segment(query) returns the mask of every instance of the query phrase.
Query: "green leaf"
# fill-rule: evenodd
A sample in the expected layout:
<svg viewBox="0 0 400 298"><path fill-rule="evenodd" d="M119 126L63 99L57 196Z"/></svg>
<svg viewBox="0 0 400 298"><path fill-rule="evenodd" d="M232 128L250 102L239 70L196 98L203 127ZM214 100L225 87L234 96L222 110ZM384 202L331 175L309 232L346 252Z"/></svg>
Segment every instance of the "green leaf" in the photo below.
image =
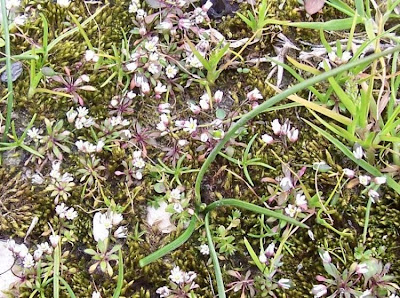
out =
<svg viewBox="0 0 400 298"><path fill-rule="evenodd" d="M224 110L220 108L219 107L216 111L216 117L221 120L222 120L226 117L226 113L225 110Z"/></svg>
<svg viewBox="0 0 400 298"><path fill-rule="evenodd" d="M124 277L124 268L122 255L122 251L120 248L119 250L118 259L119 257L118 266L118 273L117 286L114 292L113 297L114 298L118 298L120 295L122 289Z"/></svg>

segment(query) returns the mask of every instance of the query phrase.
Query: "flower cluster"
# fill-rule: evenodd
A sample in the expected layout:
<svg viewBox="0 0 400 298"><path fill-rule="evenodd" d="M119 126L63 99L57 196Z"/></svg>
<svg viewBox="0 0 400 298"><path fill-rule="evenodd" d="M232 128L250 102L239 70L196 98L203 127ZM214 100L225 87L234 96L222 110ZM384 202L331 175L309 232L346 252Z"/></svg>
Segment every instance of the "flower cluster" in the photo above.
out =
<svg viewBox="0 0 400 298"><path fill-rule="evenodd" d="M115 175L119 176L121 175L125 175L129 185L131 184L133 179L141 180L143 177L143 172L146 165L146 163L142 156L143 156L143 152L139 150L133 152L132 157L133 157L131 161L123 161L122 164L124 168L124 171L117 171L116 170Z"/></svg>
<svg viewBox="0 0 400 298"><path fill-rule="evenodd" d="M93 237L97 242L106 240L109 236L111 229L119 225L123 219L122 215L115 212L109 210L105 213L98 212L94 215L93 222ZM126 238L127 236L126 231L127 233L127 228L123 226L119 226L114 232L113 236L116 238Z"/></svg>
<svg viewBox="0 0 400 298"><path fill-rule="evenodd" d="M194 289L200 287L193 281L197 276L196 272L191 271L187 272L182 271L179 266L175 266L171 271L169 277L170 283L170 287L164 286L157 289L156 293L160 295L160 297L176 297L177 294L180 297L186 297L186 294L190 293L190 291Z"/></svg>
<svg viewBox="0 0 400 298"><path fill-rule="evenodd" d="M88 128L92 126L95 123L93 118L89 116L88 117L89 111L86 107L78 107L75 111L72 107L66 114L66 116L69 123L74 123L76 129L82 129L83 127Z"/></svg>
<svg viewBox="0 0 400 298"><path fill-rule="evenodd" d="M75 185L73 175L67 172L62 175L60 170L61 162L56 160L52 165L52 169L50 173L51 181L49 185L47 186L46 191L51 192L50 196L55 197L55 203L58 203L60 197L66 200L70 195L70 193Z"/></svg>
<svg viewBox="0 0 400 298"><path fill-rule="evenodd" d="M74 220L78 215L76 211L75 211L73 207L68 208L64 203L60 203L62 204L56 206L55 210L59 217L62 219L66 218L68 220Z"/></svg>
<svg viewBox="0 0 400 298"><path fill-rule="evenodd" d="M282 125L280 123L278 119L274 119L271 123L272 128L273 132L276 136L282 137L286 136L289 141L293 143L297 141L299 136L299 130L296 128L291 128L291 124L287 118ZM271 144L274 142L274 138L267 134L265 134L261 137L263 142L267 144Z"/></svg>

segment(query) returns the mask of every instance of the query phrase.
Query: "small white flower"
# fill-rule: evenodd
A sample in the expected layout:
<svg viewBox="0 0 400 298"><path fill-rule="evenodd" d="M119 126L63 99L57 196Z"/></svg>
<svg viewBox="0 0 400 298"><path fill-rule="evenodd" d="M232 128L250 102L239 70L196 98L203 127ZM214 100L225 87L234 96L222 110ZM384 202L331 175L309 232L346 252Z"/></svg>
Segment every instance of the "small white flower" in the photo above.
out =
<svg viewBox="0 0 400 298"><path fill-rule="evenodd" d="M267 262L267 258L265 254L261 254L259 257L259 261L263 264L265 264Z"/></svg>
<svg viewBox="0 0 400 298"><path fill-rule="evenodd" d="M43 254L43 251L39 248L35 250L33 256L33 257L35 261L39 261L41 258Z"/></svg>
<svg viewBox="0 0 400 298"><path fill-rule="evenodd" d="M99 140L96 146L96 152L100 152L102 151L105 144L103 140Z"/></svg>
<svg viewBox="0 0 400 298"><path fill-rule="evenodd" d="M199 104L202 110L208 110L210 107L209 100L207 99L201 99L199 102Z"/></svg>
<svg viewBox="0 0 400 298"><path fill-rule="evenodd" d="M93 236L95 240L97 242L105 240L109 235L109 229L112 225L110 220L107 218L106 214L103 214L99 212L98 212L94 215L93 222Z"/></svg>
<svg viewBox="0 0 400 298"><path fill-rule="evenodd" d="M295 204L299 207L303 209L306 209L307 207L307 201L305 195L297 194L296 195Z"/></svg>
<svg viewBox="0 0 400 298"><path fill-rule="evenodd" d="M21 15L18 15L14 20L14 22L17 26L21 26L25 24L28 18L25 14Z"/></svg>
<svg viewBox="0 0 400 298"><path fill-rule="evenodd" d="M31 254L27 254L24 258L23 263L24 268L27 268L28 269L34 266L35 262L34 264L34 259L32 255Z"/></svg>
<svg viewBox="0 0 400 298"><path fill-rule="evenodd" d="M379 193L376 191L372 189L371 188L368 192L368 195L369 197L372 201L373 202L375 203L379 198Z"/></svg>
<svg viewBox="0 0 400 298"><path fill-rule="evenodd" d="M223 97L223 92L221 90L217 90L214 95L214 99L216 103L220 103L222 101Z"/></svg>
<svg viewBox="0 0 400 298"><path fill-rule="evenodd" d="M141 90L143 94L148 94L150 91L150 86L148 82L143 82L141 86Z"/></svg>
<svg viewBox="0 0 400 298"><path fill-rule="evenodd" d="M291 217L294 217L298 211L298 208L291 204L288 204L288 207L285 208L285 213Z"/></svg>
<svg viewBox="0 0 400 298"><path fill-rule="evenodd" d="M154 75L160 72L161 68L161 66L159 64L155 63L150 63L150 64L147 69L150 73Z"/></svg>
<svg viewBox="0 0 400 298"><path fill-rule="evenodd" d="M69 6L71 1L69 0L57 0L57 4L62 7L67 7Z"/></svg>
<svg viewBox="0 0 400 298"><path fill-rule="evenodd" d="M363 263L359 264L357 264L356 269L356 273L359 274L364 274L368 272L368 268L367 264Z"/></svg>
<svg viewBox="0 0 400 298"><path fill-rule="evenodd" d="M132 99L136 97L137 96L136 93L132 92L134 91L130 91L125 95L130 99Z"/></svg>
<svg viewBox="0 0 400 298"><path fill-rule="evenodd" d="M359 178L359 183L365 186L366 186L370 183L371 179L371 177L367 175L361 175L357 178Z"/></svg>
<svg viewBox="0 0 400 298"><path fill-rule="evenodd" d="M322 258L323 263L331 263L332 260L330 255L328 251L324 251L321 255L320 253L321 260Z"/></svg>
<svg viewBox="0 0 400 298"><path fill-rule="evenodd" d="M155 36L150 39L151 40L146 41L144 46L147 51L152 52L156 51L157 47L156 48L158 41L158 37Z"/></svg>
<svg viewBox="0 0 400 298"><path fill-rule="evenodd" d="M147 13L142 9L138 9L136 12L136 19L139 21L143 21L144 19L147 15Z"/></svg>
<svg viewBox="0 0 400 298"><path fill-rule="evenodd" d="M51 254L53 250L51 246L47 243L49 242L44 242L40 244L39 244L38 248L43 251L43 252L47 254Z"/></svg>
<svg viewBox="0 0 400 298"><path fill-rule="evenodd" d="M146 164L144 160L142 159L144 158L135 158L133 161L133 165L138 168L140 168L140 169L145 167Z"/></svg>
<svg viewBox="0 0 400 298"><path fill-rule="evenodd" d="M180 213L184 211L184 210L181 204L179 203L174 203L173 207L175 212Z"/></svg>
<svg viewBox="0 0 400 298"><path fill-rule="evenodd" d="M189 144L189 142L187 140L181 139L179 140L178 141L178 146L183 147Z"/></svg>
<svg viewBox="0 0 400 298"><path fill-rule="evenodd" d="M149 226L155 226L163 233L169 233L174 230L175 230L175 226L171 223L170 218L172 214L166 211L167 203L165 202L161 202L163 203L160 203L158 208L152 207L151 206L147 207L147 217L146 221Z"/></svg>
<svg viewBox="0 0 400 298"><path fill-rule="evenodd" d="M375 184L380 185L385 184L387 179L386 178L385 176L381 176L379 177L375 177L373 181L374 181Z"/></svg>
<svg viewBox="0 0 400 298"><path fill-rule="evenodd" d="M247 99L251 101L256 101L260 99L263 99L263 97L259 90L256 88L254 89L247 94Z"/></svg>
<svg viewBox="0 0 400 298"><path fill-rule="evenodd" d="M120 226L114 233L114 237L117 238L127 238L127 228L122 226Z"/></svg>
<svg viewBox="0 0 400 298"><path fill-rule="evenodd" d="M171 271L171 274L169 275L169 279L173 282L177 284L180 284L184 282L184 272L180 270L179 266L175 266Z"/></svg>
<svg viewBox="0 0 400 298"><path fill-rule="evenodd" d="M341 61L344 63L348 62L352 57L352 54L348 51L346 51L342 53Z"/></svg>
<svg viewBox="0 0 400 298"><path fill-rule="evenodd" d="M308 230L308 235L312 241L315 241L315 238L313 232L310 230Z"/></svg>
<svg viewBox="0 0 400 298"><path fill-rule="evenodd" d="M272 128L275 135L280 135L281 133L281 128L282 128L280 123L278 119L274 119L271 123Z"/></svg>
<svg viewBox="0 0 400 298"><path fill-rule="evenodd" d="M60 240L60 236L56 235L52 234L54 235L50 235L49 239L51 244L53 247L53 248L57 247L58 244Z"/></svg>
<svg viewBox="0 0 400 298"><path fill-rule="evenodd" d="M155 29L163 31L168 31L172 29L173 25L171 21L170 20L166 20L164 21L159 23L155 28Z"/></svg>
<svg viewBox="0 0 400 298"><path fill-rule="evenodd" d="M283 289L289 289L291 287L291 283L290 279L282 278L278 281L278 286L282 288Z"/></svg>
<svg viewBox="0 0 400 298"><path fill-rule="evenodd" d="M354 178L355 174L354 170L348 169L349 168L345 168L344 167L343 172L346 177L352 179L350 178Z"/></svg>
<svg viewBox="0 0 400 298"><path fill-rule="evenodd" d="M21 4L21 0L7 0L6 3L6 8L7 10L11 10L15 8L18 8Z"/></svg>
<svg viewBox="0 0 400 298"><path fill-rule="evenodd" d="M169 79L173 79L176 75L178 73L178 69L173 65L168 65L165 70L166 74L166 75Z"/></svg>
<svg viewBox="0 0 400 298"><path fill-rule="evenodd" d="M324 296L326 293L327 295L327 287L325 285L319 284L321 285L313 285L312 291L311 291L315 298L318 298Z"/></svg>
<svg viewBox="0 0 400 298"><path fill-rule="evenodd" d="M169 103L161 103L163 104L159 104L158 107L158 112L161 113L167 113L167 114L171 113L170 109L171 107Z"/></svg>
<svg viewBox="0 0 400 298"><path fill-rule="evenodd" d="M207 244L203 244L201 245L200 246L200 253L204 255L209 255L209 246Z"/></svg>
<svg viewBox="0 0 400 298"><path fill-rule="evenodd" d="M178 22L178 27L181 29L189 29L192 25L192 21L190 19L180 18Z"/></svg>
<svg viewBox="0 0 400 298"><path fill-rule="evenodd" d="M7 245L8 250L11 250L9 251L14 252L15 248L18 245L14 242L16 241L12 239L8 239L7 242L6 247Z"/></svg>
<svg viewBox="0 0 400 298"><path fill-rule="evenodd" d="M136 70L138 66L137 62L132 62L130 63L129 63L125 65L126 69L130 72L132 72Z"/></svg>
<svg viewBox="0 0 400 298"><path fill-rule="evenodd" d="M162 122L166 125L170 124L169 123L169 119L167 115L165 114L161 114L160 117L161 122Z"/></svg>
<svg viewBox="0 0 400 298"><path fill-rule="evenodd" d="M281 187L283 191L287 191L293 188L293 185L290 177L285 176L280 182L280 187Z"/></svg>
<svg viewBox="0 0 400 298"><path fill-rule="evenodd" d="M364 155L363 149L359 144L355 144L353 151L353 154L356 159L362 159Z"/></svg>
<svg viewBox="0 0 400 298"><path fill-rule="evenodd" d="M181 199L181 192L179 188L176 188L174 189L170 192L168 200L171 202L177 201Z"/></svg>
<svg viewBox="0 0 400 298"><path fill-rule="evenodd" d="M64 203L60 203L62 204L57 205L55 209L56 213L58 214L60 218L65 218L65 214L68 209L68 208Z"/></svg>
<svg viewBox="0 0 400 298"><path fill-rule="evenodd" d="M213 6L213 2L209 0L207 0L207 1L202 7L202 9L206 12Z"/></svg>
<svg viewBox="0 0 400 298"><path fill-rule="evenodd" d="M65 216L68 220L72 220L76 218L78 215L76 211L75 212L74 208L70 207L72 208L70 208L65 212Z"/></svg>
<svg viewBox="0 0 400 298"><path fill-rule="evenodd" d="M203 142L207 142L209 139L208 133L205 132L200 135L200 140Z"/></svg>
<svg viewBox="0 0 400 298"><path fill-rule="evenodd" d="M109 215L110 220L111 218L112 224L113 226L117 226L118 225L122 222L123 218L123 215L115 212L110 212Z"/></svg>
<svg viewBox="0 0 400 298"><path fill-rule="evenodd" d="M184 126L183 130L186 132L191 133L195 132L197 128L197 120L196 120L192 118L188 119L190 120L184 122Z"/></svg>
<svg viewBox="0 0 400 298"><path fill-rule="evenodd" d="M164 122L160 121L162 122L159 122L156 126L157 130L161 131L163 132L167 130L167 127Z"/></svg>
<svg viewBox="0 0 400 298"><path fill-rule="evenodd" d="M23 258L29 253L29 251L26 245L24 244L18 244L20 245L15 245L13 252L18 256L18 257Z"/></svg>
<svg viewBox="0 0 400 298"><path fill-rule="evenodd" d="M190 103L189 108L194 114L197 114L201 112L201 107L192 103Z"/></svg>
<svg viewBox="0 0 400 298"><path fill-rule="evenodd" d="M100 292L94 291L92 294L92 298L101 298Z"/></svg>
<svg viewBox="0 0 400 298"><path fill-rule="evenodd" d="M72 107L66 114L68 122L71 123L73 123L78 114Z"/></svg>
<svg viewBox="0 0 400 298"><path fill-rule="evenodd" d="M156 290L156 293L160 295L160 298L162 298L169 297L170 295L170 289L168 287L164 286L159 288Z"/></svg>
<svg viewBox="0 0 400 298"><path fill-rule="evenodd" d="M271 242L268 246L266 250L265 251L265 256L268 258L272 257L275 253L275 243L273 242Z"/></svg>
<svg viewBox="0 0 400 298"><path fill-rule="evenodd" d="M32 184L35 184L40 185L44 182L44 178L40 175L42 174L37 173L33 175L32 174L31 180Z"/></svg>
<svg viewBox="0 0 400 298"><path fill-rule="evenodd" d="M296 142L298 140L299 134L299 130L297 129L291 129L291 130L287 132L287 136L290 142Z"/></svg>
<svg viewBox="0 0 400 298"><path fill-rule="evenodd" d="M27 131L27 135L33 140L36 141L41 138L39 131L39 129L34 127L33 127Z"/></svg>
<svg viewBox="0 0 400 298"><path fill-rule="evenodd" d="M268 134L263 134L261 137L262 141L267 144L269 145L273 143L274 141L273 137Z"/></svg>
<svg viewBox="0 0 400 298"><path fill-rule="evenodd" d="M189 284L193 282L193 281L197 276L197 274L193 271L186 272L184 272L184 282L187 284Z"/></svg>
<svg viewBox="0 0 400 298"><path fill-rule="evenodd" d="M99 56L92 50L87 50L85 53L85 60L89 62L91 61L96 62L99 60Z"/></svg>
<svg viewBox="0 0 400 298"><path fill-rule="evenodd" d="M372 297L372 291L368 289L364 291L359 298L363 298ZM393 298L391 295L389 298Z"/></svg>
<svg viewBox="0 0 400 298"><path fill-rule="evenodd" d="M138 150L136 151L134 151L132 155L134 157L132 158L138 159L136 158L141 158L142 156L142 151Z"/></svg>
<svg viewBox="0 0 400 298"><path fill-rule="evenodd" d="M89 112L87 108L85 107L79 107L77 108L78 118L82 118L88 115Z"/></svg>

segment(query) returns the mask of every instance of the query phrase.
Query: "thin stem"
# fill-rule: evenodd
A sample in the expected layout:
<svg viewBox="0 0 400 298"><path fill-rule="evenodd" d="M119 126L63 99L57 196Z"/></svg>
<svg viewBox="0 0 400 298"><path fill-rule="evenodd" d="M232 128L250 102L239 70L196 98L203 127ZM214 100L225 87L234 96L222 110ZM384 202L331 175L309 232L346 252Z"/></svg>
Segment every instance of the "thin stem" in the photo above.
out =
<svg viewBox="0 0 400 298"><path fill-rule="evenodd" d="M7 80L8 97L7 104L7 110L5 128L2 139L3 143L7 140L7 136L11 123L11 116L13 109L13 88L11 68L10 38L9 35L8 19L5 0L1 0L1 8L2 18L3 22L5 47Z"/></svg>
<svg viewBox="0 0 400 298"><path fill-rule="evenodd" d="M369 197L366 209L364 224L363 233L363 245L366 241L368 228L369 222L370 212L372 204L372 200L373 201L371 197Z"/></svg>

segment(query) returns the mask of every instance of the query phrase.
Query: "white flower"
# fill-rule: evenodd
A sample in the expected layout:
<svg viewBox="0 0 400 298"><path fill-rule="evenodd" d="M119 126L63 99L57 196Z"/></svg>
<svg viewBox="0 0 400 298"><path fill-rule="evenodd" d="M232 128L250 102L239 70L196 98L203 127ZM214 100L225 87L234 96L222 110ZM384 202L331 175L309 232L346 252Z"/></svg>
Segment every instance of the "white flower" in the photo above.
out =
<svg viewBox="0 0 400 298"><path fill-rule="evenodd" d="M26 245L24 244L18 244L20 245L15 245L13 252L18 256L18 257L23 258L27 255L29 251Z"/></svg>
<svg viewBox="0 0 400 298"><path fill-rule="evenodd" d="M118 225L122 222L123 218L123 215L115 212L110 212L108 215L108 216L111 220L113 226L117 226Z"/></svg>
<svg viewBox="0 0 400 298"><path fill-rule="evenodd" d="M101 298L101 296L99 292L96 291L92 293L92 298Z"/></svg>
<svg viewBox="0 0 400 298"><path fill-rule="evenodd" d="M85 107L79 107L77 108L78 118L82 118L88 115L89 112L87 108Z"/></svg>
<svg viewBox="0 0 400 298"><path fill-rule="evenodd" d="M168 65L165 70L166 74L166 75L169 79L173 79L176 75L178 73L178 69L173 65Z"/></svg>
<svg viewBox="0 0 400 298"><path fill-rule="evenodd" d="M177 201L181 199L181 192L179 188L176 188L174 189L170 192L168 200L171 202Z"/></svg>
<svg viewBox="0 0 400 298"><path fill-rule="evenodd" d="M158 81L157 85L154 89L154 92L157 94L161 94L166 92L167 91L167 87L164 85L159 81Z"/></svg>
<svg viewBox="0 0 400 298"><path fill-rule="evenodd" d="M57 4L62 7L67 7L69 6L71 1L69 0L57 0Z"/></svg>
<svg viewBox="0 0 400 298"><path fill-rule="evenodd" d="M155 28L156 29L163 31L168 31L172 29L173 25L171 21L170 20L166 20L164 21L159 23Z"/></svg>
<svg viewBox="0 0 400 298"><path fill-rule="evenodd" d="M359 183L365 186L366 186L370 183L371 179L371 177L367 175L361 175L357 178L359 178Z"/></svg>
<svg viewBox="0 0 400 298"><path fill-rule="evenodd" d="M25 24L28 18L24 13L23 15L19 15L14 19L14 23L19 26L21 26Z"/></svg>
<svg viewBox="0 0 400 298"><path fill-rule="evenodd" d="M356 273L359 274L364 274L368 272L368 268L367 264L363 263L359 264L357 264L356 269Z"/></svg>
<svg viewBox="0 0 400 298"><path fill-rule="evenodd" d="M125 95L130 99L132 99L136 97L137 96L136 93L132 92L134 91L130 91Z"/></svg>
<svg viewBox="0 0 400 298"><path fill-rule="evenodd" d="M24 268L28 268L26 269L33 267L35 263L34 262L33 256L31 254L27 254L24 258L23 263Z"/></svg>
<svg viewBox="0 0 400 298"><path fill-rule="evenodd" d="M364 298L371 297L372 295L372 291L368 289L364 291L359 298ZM393 296L388 297L390 298Z"/></svg>
<svg viewBox="0 0 400 298"><path fill-rule="evenodd" d="M114 233L114 237L117 238L126 238L127 236L127 228L122 226L120 226Z"/></svg>
<svg viewBox="0 0 400 298"><path fill-rule="evenodd" d="M35 141L41 138L41 137L39 133L39 129L37 128L33 127L27 131L27 135L33 140Z"/></svg>
<svg viewBox="0 0 400 298"><path fill-rule="evenodd" d="M65 218L65 214L68 209L68 208L64 203L60 203L62 204L57 205L55 209L56 213L58 214L60 218Z"/></svg>
<svg viewBox="0 0 400 298"><path fill-rule="evenodd" d="M158 107L158 112L161 113L165 113L169 114L171 112L170 109L171 107L169 103L161 103L163 104L159 104Z"/></svg>
<svg viewBox="0 0 400 298"><path fill-rule="evenodd" d="M206 110L208 110L210 108L209 99L205 98L201 99L199 102L199 106L200 104L201 109Z"/></svg>
<svg viewBox="0 0 400 298"><path fill-rule="evenodd" d="M201 107L192 103L190 103L189 108L194 114L197 114L201 112Z"/></svg>
<svg viewBox="0 0 400 298"><path fill-rule="evenodd" d="M92 153L96 151L96 146L92 144L87 141L85 141L79 140L75 142L75 146L77 147L78 151L80 151L84 153Z"/></svg>
<svg viewBox="0 0 400 298"><path fill-rule="evenodd" d="M289 206L285 208L285 209L286 215L287 213L290 217L294 217L296 214L298 210L298 208L293 205L289 204L287 205Z"/></svg>
<svg viewBox="0 0 400 298"><path fill-rule="evenodd" d="M375 177L373 181L374 181L374 183L378 185L385 184L387 179L386 178L385 176L381 176L379 177Z"/></svg>
<svg viewBox="0 0 400 298"><path fill-rule="evenodd" d="M157 49L158 38L159 37L155 36L150 39L151 40L146 41L144 46L147 51L152 52L156 51Z"/></svg>
<svg viewBox="0 0 400 298"><path fill-rule="evenodd" d="M126 69L130 72L132 72L136 70L138 66L137 62L132 62L130 63L129 63L125 65Z"/></svg>
<svg viewBox="0 0 400 298"><path fill-rule="evenodd" d="M159 65L156 63L150 63L150 64L147 69L150 73L154 75L160 72L161 69L160 65Z"/></svg>
<svg viewBox="0 0 400 298"><path fill-rule="evenodd" d="M175 211L175 212L180 213L184 211L184 210L181 204L179 203L174 203L173 207Z"/></svg>
<svg viewBox="0 0 400 298"><path fill-rule="evenodd" d="M265 256L269 258L273 256L275 253L275 243L273 242L271 242L268 246L265 252Z"/></svg>
<svg viewBox="0 0 400 298"><path fill-rule="evenodd" d="M95 54L96 53L92 50L87 50L85 53L85 60L89 62L90 61L97 62L99 60L99 56Z"/></svg>
<svg viewBox="0 0 400 298"><path fill-rule="evenodd" d="M213 6L213 2L209 0L205 1L207 2L202 6L202 9L206 12Z"/></svg>
<svg viewBox="0 0 400 298"><path fill-rule="evenodd" d="M96 146L96 152L100 152L102 151L105 144L103 140L99 140ZM129 133L129 130L128 131Z"/></svg>
<svg viewBox="0 0 400 298"><path fill-rule="evenodd" d="M134 151L132 155L134 157L132 158L138 159L136 158L141 158L142 156L142 151L140 150L136 150L138 151Z"/></svg>
<svg viewBox="0 0 400 298"><path fill-rule="evenodd" d="M173 282L177 284L180 284L184 282L184 272L180 270L179 266L175 266L171 271L171 273L169 277L169 279Z"/></svg>
<svg viewBox="0 0 400 298"><path fill-rule="evenodd" d="M345 168L344 167L343 172L346 177L352 179L350 178L354 178L355 174L354 170L348 169L349 168Z"/></svg>
<svg viewBox="0 0 400 298"><path fill-rule="evenodd" d="M332 260L330 255L328 251L324 251L323 253L320 253L320 256L324 264L325 263L331 263Z"/></svg>
<svg viewBox="0 0 400 298"><path fill-rule="evenodd" d="M66 114L68 122L71 123L73 123L78 114L72 107Z"/></svg>
<svg viewBox="0 0 400 298"><path fill-rule="evenodd" d="M256 101L260 99L263 99L263 97L259 90L256 88L254 89L247 94L247 99L251 101Z"/></svg>
<svg viewBox="0 0 400 298"><path fill-rule="evenodd" d="M9 10L13 9L14 8L18 8L21 4L21 0L7 0L6 3L6 9Z"/></svg>
<svg viewBox="0 0 400 298"><path fill-rule="evenodd" d="M282 278L278 281L278 286L282 288L283 289L289 289L291 287L291 283L290 279Z"/></svg>
<svg viewBox="0 0 400 298"><path fill-rule="evenodd" d="M290 142L296 142L298 139L299 134L299 130L297 129L291 129L291 130L287 132L287 136Z"/></svg>
<svg viewBox="0 0 400 298"><path fill-rule="evenodd" d="M345 63L349 61L352 57L352 54L348 51L346 51L342 53L341 61Z"/></svg>
<svg viewBox="0 0 400 298"><path fill-rule="evenodd" d="M141 90L143 94L146 94L150 92L150 86L148 82L143 82L141 86Z"/></svg>
<svg viewBox="0 0 400 298"><path fill-rule="evenodd" d="M165 114L161 114L160 117L161 122L162 122L166 125L170 124L169 123L169 119L167 115Z"/></svg>
<svg viewBox="0 0 400 298"><path fill-rule="evenodd" d="M301 209L306 209L307 207L307 201L305 195L297 194L296 195L295 204L299 207L303 208Z"/></svg>
<svg viewBox="0 0 400 298"><path fill-rule="evenodd" d="M319 284L321 285L313 285L312 291L311 291L315 298L318 298L324 296L326 293L327 295L327 287L325 285Z"/></svg>
<svg viewBox="0 0 400 298"><path fill-rule="evenodd" d="M184 272L184 282L188 284L192 283L193 281L197 276L197 274L193 271L189 271L188 273Z"/></svg>
<svg viewBox="0 0 400 298"><path fill-rule="evenodd" d="M203 142L207 142L209 139L208 133L205 132L200 135L200 140Z"/></svg>
<svg viewBox="0 0 400 298"><path fill-rule="evenodd" d="M221 90L217 90L214 95L214 99L216 103L220 103L222 101L223 97L223 92Z"/></svg>
<svg viewBox="0 0 400 298"><path fill-rule="evenodd" d="M165 202L161 202L163 203L160 203L158 208L152 207L151 206L147 207L147 218L146 220L149 226L155 226L163 233L169 233L174 230L175 230L175 226L171 223L170 218L172 214L166 211L167 203Z"/></svg>
<svg viewBox="0 0 400 298"><path fill-rule="evenodd" d="M41 258L43 254L43 251L39 248L35 250L33 256L33 257L35 261L39 261Z"/></svg>
<svg viewBox="0 0 400 298"><path fill-rule="evenodd" d="M187 140L181 139L179 140L178 141L178 146L183 147L189 144L189 142Z"/></svg>
<svg viewBox="0 0 400 298"><path fill-rule="evenodd" d="M280 182L280 187L281 187L283 191L287 191L293 188L293 185L290 177L285 176Z"/></svg>
<svg viewBox="0 0 400 298"><path fill-rule="evenodd" d="M178 27L181 29L189 29L192 25L192 21L190 19L180 18L178 22Z"/></svg>
<svg viewBox="0 0 400 298"><path fill-rule="evenodd" d="M136 12L136 19L139 21L145 20L144 19L147 15L147 13L142 9L138 9Z"/></svg>
<svg viewBox="0 0 400 298"><path fill-rule="evenodd" d="M160 298L168 297L170 294L170 289L168 287L164 286L159 288L156 291L156 293L160 295Z"/></svg>
<svg viewBox="0 0 400 298"><path fill-rule="evenodd" d="M372 189L371 188L368 192L368 195L369 197L372 201L373 202L375 203L379 198L379 193L376 191Z"/></svg>
<svg viewBox="0 0 400 298"><path fill-rule="evenodd" d="M167 127L164 122L162 122L162 121L158 123L156 127L158 129L156 130L162 131L162 132L167 130Z"/></svg>
<svg viewBox="0 0 400 298"><path fill-rule="evenodd" d="M78 215L76 211L75 212L74 208L70 207L72 208L70 208L65 212L65 216L68 220L72 220L76 218Z"/></svg>
<svg viewBox="0 0 400 298"><path fill-rule="evenodd" d="M40 244L39 243L38 249L39 249L48 254L51 254L53 249L52 248L48 243L49 242L44 242Z"/></svg>
<svg viewBox="0 0 400 298"><path fill-rule="evenodd" d="M280 135L281 133L281 128L282 128L280 123L278 119L274 119L271 123L272 128L275 135Z"/></svg>
<svg viewBox="0 0 400 298"><path fill-rule="evenodd" d="M358 144L357 143L354 147L353 152L354 157L357 159L362 159L364 154L362 147Z"/></svg>
<svg viewBox="0 0 400 298"><path fill-rule="evenodd" d="M190 66L191 67L201 69L203 68L203 66L199 59L195 56L193 54L189 56L188 55L187 62Z"/></svg>
<svg viewBox="0 0 400 298"><path fill-rule="evenodd" d="M14 242L16 241L12 239L8 239L7 242L6 247L7 245L8 250L11 250L9 251L14 252L15 248L18 245Z"/></svg>
<svg viewBox="0 0 400 298"><path fill-rule="evenodd" d="M55 236L54 234L49 237L50 242L53 247L53 248L57 247L58 244L60 240L60 236L56 235Z"/></svg>
<svg viewBox="0 0 400 298"><path fill-rule="evenodd" d="M259 259L259 261L263 264L265 264L267 262L267 258L265 254L260 254Z"/></svg>
<svg viewBox="0 0 400 298"><path fill-rule="evenodd" d="M308 235L313 242L315 240L313 232L310 230L308 230Z"/></svg>
<svg viewBox="0 0 400 298"><path fill-rule="evenodd" d="M138 5L135 3L131 3L129 6L129 13L136 13L138 9Z"/></svg>
<svg viewBox="0 0 400 298"><path fill-rule="evenodd" d="M89 82L90 81L90 77L88 75L84 74L85 75L81 75L80 78L81 80L85 82Z"/></svg>
<svg viewBox="0 0 400 298"><path fill-rule="evenodd" d="M185 121L183 126L184 126L183 130L186 132L191 133L195 132L197 128L197 120L196 120L192 118L190 118L189 121Z"/></svg>
<svg viewBox="0 0 400 298"><path fill-rule="evenodd" d="M274 141L273 137L268 134L263 134L261 137L262 141L267 144L272 144Z"/></svg>
<svg viewBox="0 0 400 298"><path fill-rule="evenodd" d="M88 128L94 125L94 123L95 123L93 118L91 117L83 117L85 118L80 118L84 127Z"/></svg>
<svg viewBox="0 0 400 298"><path fill-rule="evenodd" d="M144 160L142 159L144 158L135 158L133 161L133 165L138 168L140 168L140 169L145 167L146 164Z"/></svg>
<svg viewBox="0 0 400 298"><path fill-rule="evenodd" d="M203 244L201 245L200 246L200 253L204 255L209 255L209 246L207 244Z"/></svg>
<svg viewBox="0 0 400 298"><path fill-rule="evenodd" d="M112 226L112 222L111 221L107 216L108 215L98 212L94 215L93 222L93 236L95 240L97 242L105 240L109 235L109 230Z"/></svg>
<svg viewBox="0 0 400 298"><path fill-rule="evenodd" d="M44 182L44 178L40 175L42 174L37 173L33 175L32 174L31 180L32 184L36 184L39 185L43 183Z"/></svg>

